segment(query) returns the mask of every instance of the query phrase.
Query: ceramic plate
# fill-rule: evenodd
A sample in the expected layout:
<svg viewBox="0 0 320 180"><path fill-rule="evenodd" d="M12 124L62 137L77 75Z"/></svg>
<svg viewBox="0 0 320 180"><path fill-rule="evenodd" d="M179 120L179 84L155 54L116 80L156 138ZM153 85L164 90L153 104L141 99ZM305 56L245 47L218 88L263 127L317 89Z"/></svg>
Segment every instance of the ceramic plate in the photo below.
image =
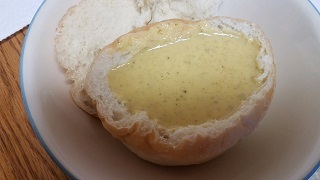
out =
<svg viewBox="0 0 320 180"><path fill-rule="evenodd" d="M258 23L270 40L275 54L277 69L277 85L275 95L269 110L260 125L253 134L231 149L216 159L200 165L183 167L165 167L152 164L138 158L104 129L99 121L88 115L75 105L70 95L70 83L64 78L64 70L60 68L54 57L54 34L59 20L71 5L77 4L79 0L46 0L37 13L30 27L26 37L21 58L21 88L25 106L33 129L47 151L56 162L70 177L80 179L245 179L296 179L309 178L319 166L320 152L320 15L308 0L225 0L218 11L219 15L243 18Z"/></svg>

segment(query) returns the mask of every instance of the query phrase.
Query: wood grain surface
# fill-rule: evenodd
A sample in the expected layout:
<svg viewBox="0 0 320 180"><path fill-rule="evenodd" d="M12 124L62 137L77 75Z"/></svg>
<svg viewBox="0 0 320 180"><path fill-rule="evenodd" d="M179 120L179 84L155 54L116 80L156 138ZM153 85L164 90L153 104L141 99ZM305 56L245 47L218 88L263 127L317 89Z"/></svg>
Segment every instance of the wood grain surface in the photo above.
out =
<svg viewBox="0 0 320 180"><path fill-rule="evenodd" d="M27 27L0 42L0 179L68 179L68 178L48 155L35 135L29 123L23 104L20 90L19 77L20 53Z"/></svg>

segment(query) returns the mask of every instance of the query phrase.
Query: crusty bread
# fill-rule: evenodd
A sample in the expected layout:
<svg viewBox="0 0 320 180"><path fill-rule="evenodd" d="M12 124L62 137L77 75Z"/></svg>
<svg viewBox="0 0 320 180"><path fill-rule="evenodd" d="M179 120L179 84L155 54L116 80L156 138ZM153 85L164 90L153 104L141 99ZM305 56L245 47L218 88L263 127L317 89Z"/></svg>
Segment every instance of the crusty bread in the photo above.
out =
<svg viewBox="0 0 320 180"><path fill-rule="evenodd" d="M155 22L167 18L199 19L212 17L215 13L222 0L202 0L194 1L188 0L184 1L172 0L123 0L119 1L109 0L82 0L79 4L69 9L60 21L56 31L55 46L56 57L60 65L67 70L66 74L66 78L72 81L71 93L74 100L80 107L89 113L95 115L96 111L95 107L91 104L91 100L84 90L84 80L88 70L94 58L102 48L113 41L121 35L128 32L137 27L143 26L151 22Z"/></svg>
<svg viewBox="0 0 320 180"><path fill-rule="evenodd" d="M174 23L185 28L179 29L188 29L190 24L197 23L178 19L165 21L134 30L130 33L119 38L105 48L95 60L91 67L86 80L86 90L91 98L92 98L104 127L115 137L122 141L128 148L142 158L155 163L163 165L185 165L196 164L204 162L214 158L233 146L253 131L267 111L272 98L275 87L275 80L276 72L272 50L270 44L264 34L257 25L243 20L224 17L215 17L204 21L212 28L223 30L228 30L240 32L250 39L256 39L262 44L257 59L258 63L263 70L263 74L258 78L264 79L263 83L255 93L248 97L246 101L242 103L235 113L222 120L211 120L205 123L198 125L191 125L174 129L168 129L164 128L149 118L145 112L140 112L136 114L130 114L127 109L124 103L118 100L108 87L108 83L106 77L110 69L126 62L131 58L133 54L137 53L140 49L132 48L127 51L120 52L117 48L118 43L125 40L126 37L137 38L144 38L150 29L164 27L160 24L170 23ZM178 34L184 32L175 32Z"/></svg>

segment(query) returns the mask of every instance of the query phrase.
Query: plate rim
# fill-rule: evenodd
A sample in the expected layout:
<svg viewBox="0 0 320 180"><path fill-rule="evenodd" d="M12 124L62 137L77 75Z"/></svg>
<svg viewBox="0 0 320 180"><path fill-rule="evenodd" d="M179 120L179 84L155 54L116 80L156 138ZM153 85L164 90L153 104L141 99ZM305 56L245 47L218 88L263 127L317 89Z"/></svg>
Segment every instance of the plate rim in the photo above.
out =
<svg viewBox="0 0 320 180"><path fill-rule="evenodd" d="M32 30L33 24L36 20L38 15L47 1L48 0L43 0L43 1L37 10L31 21L29 25L29 27L23 41L22 50L21 48L20 62L19 73L20 73L19 77L20 81L20 89L22 97L23 104L26 112L27 114L28 120L36 136L39 140L42 146L50 157L57 165L69 178L73 179L77 179L75 175L62 164L50 149L42 137L36 125L30 110L26 96L24 84L24 75L23 77L24 69L24 57L25 49L27 45L29 34ZM320 167L320 158L318 161L312 169L307 173L303 179L310 179L314 174ZM311 0L307 0L309 3L318 14L320 17L320 9L317 9Z"/></svg>
<svg viewBox="0 0 320 180"><path fill-rule="evenodd" d="M47 1L48 0L43 0L43 1L37 10L31 21L29 25L29 27L23 41L20 58L20 65L19 69L20 75L19 80L20 78L20 88L24 107L27 114L28 120L36 136L47 153L50 157L65 174L72 179L77 179L74 174L65 167L58 159L53 153L47 145L45 141L42 137L36 125L30 110L26 96L24 84L24 75L23 77L24 69L24 57L25 49L27 45L29 34L32 30L33 24L36 20L37 16Z"/></svg>

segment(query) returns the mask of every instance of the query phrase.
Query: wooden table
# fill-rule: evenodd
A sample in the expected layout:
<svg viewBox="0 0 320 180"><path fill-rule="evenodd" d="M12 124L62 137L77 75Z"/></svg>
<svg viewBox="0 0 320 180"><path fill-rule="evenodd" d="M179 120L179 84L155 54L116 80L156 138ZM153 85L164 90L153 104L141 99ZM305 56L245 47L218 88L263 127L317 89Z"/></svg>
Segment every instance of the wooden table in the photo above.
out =
<svg viewBox="0 0 320 180"><path fill-rule="evenodd" d="M63 179L69 179L49 156L44 149L35 135L29 123L27 115L25 111L21 96L19 75L20 55L23 40L27 30L27 27L8 38L0 42L0 179Z"/></svg>

